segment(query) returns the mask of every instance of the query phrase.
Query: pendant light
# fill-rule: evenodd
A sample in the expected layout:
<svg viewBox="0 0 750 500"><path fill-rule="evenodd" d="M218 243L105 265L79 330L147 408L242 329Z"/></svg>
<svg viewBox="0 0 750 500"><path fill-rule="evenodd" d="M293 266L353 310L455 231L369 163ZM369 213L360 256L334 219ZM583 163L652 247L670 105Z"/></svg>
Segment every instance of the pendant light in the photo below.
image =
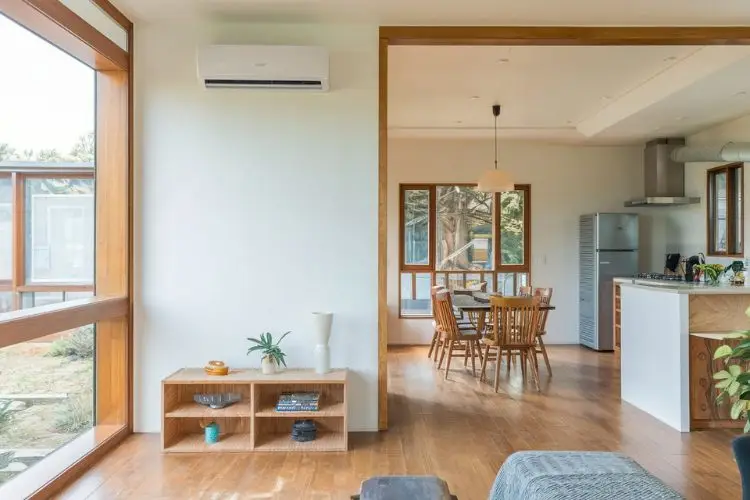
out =
<svg viewBox="0 0 750 500"><path fill-rule="evenodd" d="M492 105L492 111L494 118L494 146L495 150L494 163L494 169L485 171L479 178L477 187L478 191L494 193L512 191L516 188L508 172L498 170L497 145L497 120L500 114L501 108L499 104Z"/></svg>

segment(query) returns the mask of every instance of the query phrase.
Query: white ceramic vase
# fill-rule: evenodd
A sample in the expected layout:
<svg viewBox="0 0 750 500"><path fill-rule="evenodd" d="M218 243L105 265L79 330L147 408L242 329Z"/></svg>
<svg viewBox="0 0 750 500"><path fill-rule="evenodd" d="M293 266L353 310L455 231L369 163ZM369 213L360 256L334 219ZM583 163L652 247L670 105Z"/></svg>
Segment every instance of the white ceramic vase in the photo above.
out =
<svg viewBox="0 0 750 500"><path fill-rule="evenodd" d="M315 363L315 371L320 374L324 374L330 372L330 355L328 343L330 338L333 317L333 313L327 312L313 312L313 327L315 339L314 357Z"/></svg>
<svg viewBox="0 0 750 500"><path fill-rule="evenodd" d="M270 375L276 373L276 364L272 358L268 357L263 357L261 364L262 374L266 375Z"/></svg>

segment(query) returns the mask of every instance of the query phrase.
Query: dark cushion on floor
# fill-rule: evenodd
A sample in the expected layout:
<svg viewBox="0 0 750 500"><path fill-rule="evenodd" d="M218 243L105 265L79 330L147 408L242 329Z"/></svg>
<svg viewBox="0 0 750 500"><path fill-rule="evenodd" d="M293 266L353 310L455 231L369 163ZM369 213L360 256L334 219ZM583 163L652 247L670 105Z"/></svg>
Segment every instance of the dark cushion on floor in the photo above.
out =
<svg viewBox="0 0 750 500"><path fill-rule="evenodd" d="M359 499L364 500L451 500L451 496L446 482L436 476L379 476L368 479L362 483Z"/></svg>

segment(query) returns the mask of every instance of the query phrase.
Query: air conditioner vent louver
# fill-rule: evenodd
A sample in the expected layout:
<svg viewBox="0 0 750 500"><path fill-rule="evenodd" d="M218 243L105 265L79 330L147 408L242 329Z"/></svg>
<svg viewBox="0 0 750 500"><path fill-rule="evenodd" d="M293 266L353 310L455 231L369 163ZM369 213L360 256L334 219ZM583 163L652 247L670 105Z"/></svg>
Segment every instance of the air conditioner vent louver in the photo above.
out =
<svg viewBox="0 0 750 500"><path fill-rule="evenodd" d="M205 79L205 86L208 88L250 88L281 89L309 89L322 90L323 83L319 80L263 80L257 79L253 80L245 79Z"/></svg>
<svg viewBox="0 0 750 500"><path fill-rule="evenodd" d="M303 46L259 46L215 45L199 49L197 66L199 79L206 88L279 89L305 91L328 91L329 60L326 48Z"/></svg>

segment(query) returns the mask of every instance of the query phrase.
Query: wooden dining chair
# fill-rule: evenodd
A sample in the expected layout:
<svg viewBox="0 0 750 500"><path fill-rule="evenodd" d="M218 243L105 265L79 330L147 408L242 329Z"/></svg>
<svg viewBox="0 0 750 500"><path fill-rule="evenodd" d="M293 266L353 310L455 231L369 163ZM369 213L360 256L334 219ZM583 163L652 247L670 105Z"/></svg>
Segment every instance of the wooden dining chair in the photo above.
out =
<svg viewBox="0 0 750 500"><path fill-rule="evenodd" d="M494 388L496 393L499 388L499 382L500 362L505 352L508 357L508 370L510 370L510 360L512 356L518 356L524 382L527 377L527 372L530 367L537 391L540 391L538 365L536 361L536 338L540 320L539 297L490 297L491 308L492 336L484 339L484 350L480 375L480 380L484 379L487 362L492 360L496 361ZM491 350L495 351L495 357L491 357Z"/></svg>
<svg viewBox="0 0 750 500"><path fill-rule="evenodd" d="M440 291L446 289L441 285L431 286L431 298L433 306L433 314L434 318L432 324L434 332L433 335L428 353L428 358L433 358L433 352L434 354L434 361L437 361L438 352L442 344L442 340L440 332L438 328L436 304L436 294Z"/></svg>
<svg viewBox="0 0 750 500"><path fill-rule="evenodd" d="M454 315L451 296L447 289L436 292L435 301L435 310L438 329L443 339L438 369L440 369L447 354L445 378L447 379L452 358L458 356L471 357L472 371L476 377L476 370L475 357L479 357L480 364L482 360L481 347L479 343L480 337L476 330L461 329Z"/></svg>
<svg viewBox="0 0 750 500"><path fill-rule="evenodd" d="M528 297L532 296L532 287L530 286L521 286L519 289L519 296L524 297Z"/></svg>
<svg viewBox="0 0 750 500"><path fill-rule="evenodd" d="M542 354L549 376L552 376L552 372L551 367L543 338L546 334L546 328L549 310L541 310L540 321L537 336L537 346L534 354ZM534 291L534 296L539 298L542 305L550 305L553 291L553 288L536 288Z"/></svg>

